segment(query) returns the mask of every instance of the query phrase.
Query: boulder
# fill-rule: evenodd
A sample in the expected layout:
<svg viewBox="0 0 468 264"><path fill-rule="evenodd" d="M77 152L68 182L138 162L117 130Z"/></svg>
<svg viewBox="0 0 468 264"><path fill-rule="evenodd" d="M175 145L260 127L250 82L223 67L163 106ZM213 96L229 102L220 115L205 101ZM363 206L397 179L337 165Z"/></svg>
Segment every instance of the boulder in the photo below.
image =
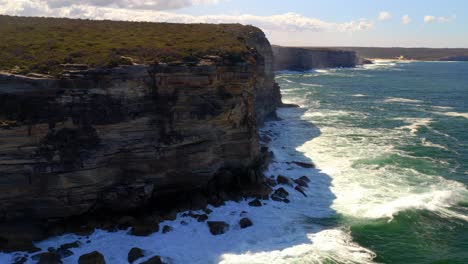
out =
<svg viewBox="0 0 468 264"><path fill-rule="evenodd" d="M309 163L295 161L291 163L295 163L293 164L297 165L304 168L315 168L315 165L313 163Z"/></svg>
<svg viewBox="0 0 468 264"><path fill-rule="evenodd" d="M262 202L258 199L256 199L248 203L249 206L256 207L260 207L262 206Z"/></svg>
<svg viewBox="0 0 468 264"><path fill-rule="evenodd" d="M227 222L217 221L208 221L207 223L211 234L216 235L220 235L225 233L229 228L229 224L225 223Z"/></svg>
<svg viewBox="0 0 468 264"><path fill-rule="evenodd" d="M276 190L275 191L273 195L275 195L282 198L285 198L289 196L289 194L285 189L281 187L282 188L280 188Z"/></svg>
<svg viewBox="0 0 468 264"><path fill-rule="evenodd" d="M306 198L307 196L305 192L301 186L296 186L295 189L297 191L304 195Z"/></svg>
<svg viewBox="0 0 468 264"><path fill-rule="evenodd" d="M55 252L44 252L46 253L41 253L33 256L32 259L38 261L37 264L62 264L61 258L59 254Z"/></svg>
<svg viewBox="0 0 468 264"><path fill-rule="evenodd" d="M301 180L307 183L310 183L310 179L306 176L302 176L298 179Z"/></svg>
<svg viewBox="0 0 468 264"><path fill-rule="evenodd" d="M146 220L142 220L134 223L130 232L131 235L138 236L147 236L151 234L159 231L159 224L153 221Z"/></svg>
<svg viewBox="0 0 468 264"><path fill-rule="evenodd" d="M79 257L78 264L104 264L106 263L103 255L97 251L92 252L87 254L85 254Z"/></svg>
<svg viewBox="0 0 468 264"><path fill-rule="evenodd" d="M242 229L252 226L253 224L251 220L247 218L242 218L239 222L239 224Z"/></svg>
<svg viewBox="0 0 468 264"><path fill-rule="evenodd" d="M165 264L162 261L160 256L156 256L152 257L146 261L145 261L140 264Z"/></svg>
<svg viewBox="0 0 468 264"><path fill-rule="evenodd" d="M280 188L276 190L275 191L271 196L271 199L275 201L286 202L284 203L289 203L289 201L290 200L286 199L289 195L289 194L284 188Z"/></svg>
<svg viewBox="0 0 468 264"><path fill-rule="evenodd" d="M162 233L164 234L169 232L172 231L172 227L168 226L169 225L164 225L162 229Z"/></svg>
<svg viewBox="0 0 468 264"><path fill-rule="evenodd" d="M308 186L307 182L301 179L295 179L294 182L301 187L308 188Z"/></svg>
<svg viewBox="0 0 468 264"><path fill-rule="evenodd" d="M291 185L290 179L282 175L278 175L277 178L277 183L280 184L287 185Z"/></svg>
<svg viewBox="0 0 468 264"><path fill-rule="evenodd" d="M27 255L17 255L15 256L14 256L12 260L14 262L11 264L25 264L28 260L28 259Z"/></svg>
<svg viewBox="0 0 468 264"><path fill-rule="evenodd" d="M135 247L130 250L128 254L128 258L127 258L129 263L132 263L138 259L144 257L144 254L142 249Z"/></svg>

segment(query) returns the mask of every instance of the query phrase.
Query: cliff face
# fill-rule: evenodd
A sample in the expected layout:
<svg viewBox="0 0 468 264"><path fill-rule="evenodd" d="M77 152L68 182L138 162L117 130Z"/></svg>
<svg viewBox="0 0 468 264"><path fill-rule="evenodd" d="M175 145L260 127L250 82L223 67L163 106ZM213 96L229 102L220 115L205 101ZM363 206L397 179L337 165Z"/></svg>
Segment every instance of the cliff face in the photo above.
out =
<svg viewBox="0 0 468 264"><path fill-rule="evenodd" d="M235 178L254 175L260 155L257 128L268 116L272 115L281 101L279 89L274 82L271 45L261 32L253 32L244 38L251 54L239 62L215 56L207 56L196 64L146 65L121 66L115 69L72 71L62 79L29 78L8 74L0 74L0 220L4 222L16 220L63 218L103 209L122 211L138 208L161 196L204 188L216 179L231 181ZM242 172L240 176L233 172Z"/></svg>
<svg viewBox="0 0 468 264"><path fill-rule="evenodd" d="M351 67L355 67L358 63L359 59L354 51L349 51L328 49L298 48L273 46L273 50L275 61L274 66L275 70L284 70L303 71L315 68Z"/></svg>

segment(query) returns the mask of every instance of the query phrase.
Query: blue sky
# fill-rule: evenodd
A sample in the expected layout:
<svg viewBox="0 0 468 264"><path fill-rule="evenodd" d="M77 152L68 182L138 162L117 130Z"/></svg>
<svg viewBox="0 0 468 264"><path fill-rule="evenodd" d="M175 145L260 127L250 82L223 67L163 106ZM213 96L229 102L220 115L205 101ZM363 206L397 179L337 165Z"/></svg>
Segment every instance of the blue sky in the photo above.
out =
<svg viewBox="0 0 468 264"><path fill-rule="evenodd" d="M35 16L49 16L100 19L127 20L191 23L235 23L252 24L263 29L273 44L296 46L388 46L411 47L468 47L468 0L332 0L187 0L83 0L79 1L67 0L0 0L0 14Z"/></svg>

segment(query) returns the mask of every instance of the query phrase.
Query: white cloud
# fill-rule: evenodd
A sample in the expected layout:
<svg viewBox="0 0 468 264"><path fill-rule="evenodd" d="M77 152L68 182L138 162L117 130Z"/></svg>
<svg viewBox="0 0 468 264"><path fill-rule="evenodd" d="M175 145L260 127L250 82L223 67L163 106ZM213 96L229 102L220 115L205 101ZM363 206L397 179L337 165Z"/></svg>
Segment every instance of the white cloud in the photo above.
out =
<svg viewBox="0 0 468 264"><path fill-rule="evenodd" d="M392 14L386 11L383 11L379 13L379 15L378 19L381 21L390 20L392 18Z"/></svg>
<svg viewBox="0 0 468 264"><path fill-rule="evenodd" d="M411 22L411 19L409 15L404 15L401 20L403 24L407 25L408 24Z"/></svg>
<svg viewBox="0 0 468 264"><path fill-rule="evenodd" d="M261 16L245 14L241 15L210 15L198 16L181 14L149 9L140 9L140 7L152 5L151 6L167 9L185 5L214 3L220 0L169 0L165 1L149 0L116 0L112 1L104 0L89 0L81 1L77 5L75 1L61 0L43 1L45 0L0 0L0 14L35 16L68 17L73 18L102 19L136 21L165 22L182 23L237 23L254 25L268 31L280 31L287 32L308 31L317 32L321 31L332 32L354 32L369 29L373 27L373 22L364 19L343 23L338 23L326 22L318 19L307 17L294 13L290 13L268 16Z"/></svg>
<svg viewBox="0 0 468 264"><path fill-rule="evenodd" d="M455 15L449 16L451 17L446 17L442 16L438 17L430 15L426 15L425 17L424 15L424 22L427 23L437 22L444 23L449 22L456 19L456 17Z"/></svg>

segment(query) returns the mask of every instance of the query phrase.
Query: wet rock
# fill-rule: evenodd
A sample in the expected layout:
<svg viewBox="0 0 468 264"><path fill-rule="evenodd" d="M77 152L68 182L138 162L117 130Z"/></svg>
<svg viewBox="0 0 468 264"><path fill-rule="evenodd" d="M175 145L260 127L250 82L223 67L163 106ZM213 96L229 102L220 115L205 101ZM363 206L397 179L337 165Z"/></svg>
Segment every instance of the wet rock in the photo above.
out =
<svg viewBox="0 0 468 264"><path fill-rule="evenodd" d="M104 264L106 263L103 255L97 251L92 252L87 254L85 254L79 257L78 264Z"/></svg>
<svg viewBox="0 0 468 264"><path fill-rule="evenodd" d="M301 180L307 183L310 183L310 179L306 176L302 176L298 179Z"/></svg>
<svg viewBox="0 0 468 264"><path fill-rule="evenodd" d="M38 261L37 264L62 264L61 258L59 254L55 252L47 252L43 253L37 254L32 257L32 259Z"/></svg>
<svg viewBox="0 0 468 264"><path fill-rule="evenodd" d="M240 227L243 229L244 229L253 225L252 221L250 219L246 218L242 218L239 222Z"/></svg>
<svg viewBox="0 0 468 264"><path fill-rule="evenodd" d="M297 191L304 195L306 198L307 196L305 192L302 188L301 186L296 186L295 189Z"/></svg>
<svg viewBox="0 0 468 264"><path fill-rule="evenodd" d="M256 207L260 207L262 206L262 202L258 199L256 199L248 203L249 206Z"/></svg>
<svg viewBox="0 0 468 264"><path fill-rule="evenodd" d="M133 225L135 222L136 221L134 217L130 216L123 216L117 220L118 228L123 229L125 229Z"/></svg>
<svg viewBox="0 0 468 264"><path fill-rule="evenodd" d="M272 178L267 178L266 177L265 182L268 186L273 187L277 186L277 184L278 184L276 180Z"/></svg>
<svg viewBox="0 0 468 264"><path fill-rule="evenodd" d="M27 255L15 255L12 261L14 262L11 264L25 264L28 260L28 259Z"/></svg>
<svg viewBox="0 0 468 264"><path fill-rule="evenodd" d="M169 232L173 230L173 228L167 225L164 225L162 229L162 233L164 234Z"/></svg>
<svg viewBox="0 0 468 264"><path fill-rule="evenodd" d="M189 223L185 221L181 221L180 224L184 226L187 226L188 224Z"/></svg>
<svg viewBox="0 0 468 264"><path fill-rule="evenodd" d="M304 168L315 168L315 165L313 163L309 163L294 161L295 162L291 162L294 164Z"/></svg>
<svg viewBox="0 0 468 264"><path fill-rule="evenodd" d="M212 213L213 211L212 210L208 208L204 208L203 211L208 215Z"/></svg>
<svg viewBox="0 0 468 264"><path fill-rule="evenodd" d="M284 188L280 188L276 190L275 191L271 196L271 198L272 200L282 202L289 203L289 200L285 198L289 196L289 194Z"/></svg>
<svg viewBox="0 0 468 264"><path fill-rule="evenodd" d="M197 219L198 222L206 222L204 221L208 220L208 216L205 214L201 215L199 215Z"/></svg>
<svg viewBox="0 0 468 264"><path fill-rule="evenodd" d="M291 185L290 179L282 175L278 175L277 178L277 180L278 184L289 185Z"/></svg>
<svg viewBox="0 0 468 264"><path fill-rule="evenodd" d="M152 257L146 261L145 261L140 264L165 264L162 261L160 256L156 256Z"/></svg>
<svg viewBox="0 0 468 264"><path fill-rule="evenodd" d="M276 190L275 191L273 195L275 195L282 198L285 198L289 196L289 194L285 189L281 187L282 188L280 188Z"/></svg>
<svg viewBox="0 0 468 264"><path fill-rule="evenodd" d="M301 187L308 188L308 186L307 182L301 179L296 179L293 181Z"/></svg>
<svg viewBox="0 0 468 264"><path fill-rule="evenodd" d="M163 215L163 219L165 220L172 221L176 220L178 212L177 211L177 210L172 209L174 210L171 210L167 212Z"/></svg>
<svg viewBox="0 0 468 264"><path fill-rule="evenodd" d="M135 247L130 250L128 254L128 258L127 258L129 263L132 263L138 259L144 257L144 254L142 249Z"/></svg>
<svg viewBox="0 0 468 264"><path fill-rule="evenodd" d="M219 235L223 234L228 231L230 225L225 222L219 221L208 221L207 223L211 234L215 235Z"/></svg>
<svg viewBox="0 0 468 264"><path fill-rule="evenodd" d="M134 223L130 232L131 235L138 236L147 236L151 234L159 231L159 224L153 221L146 220L142 220Z"/></svg>

